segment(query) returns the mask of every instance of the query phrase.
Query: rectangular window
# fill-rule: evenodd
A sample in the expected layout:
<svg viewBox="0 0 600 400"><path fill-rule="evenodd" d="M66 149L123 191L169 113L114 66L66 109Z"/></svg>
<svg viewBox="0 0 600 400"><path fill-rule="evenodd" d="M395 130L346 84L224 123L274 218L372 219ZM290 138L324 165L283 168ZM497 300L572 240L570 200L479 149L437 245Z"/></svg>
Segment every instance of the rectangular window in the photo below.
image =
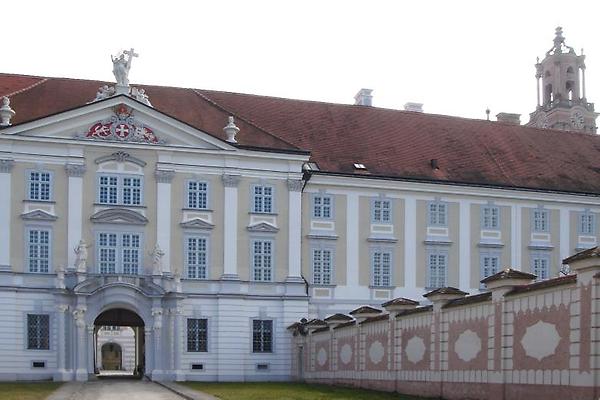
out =
<svg viewBox="0 0 600 400"><path fill-rule="evenodd" d="M534 256L532 259L532 273L537 276L537 280L544 280L549 278L549 257L545 256Z"/></svg>
<svg viewBox="0 0 600 400"><path fill-rule="evenodd" d="M255 240L252 245L253 271L253 280L258 281L272 281L273 261L273 243L269 240Z"/></svg>
<svg viewBox="0 0 600 400"><path fill-rule="evenodd" d="M207 238L201 237L189 237L187 240L186 255L187 277L195 279L207 279Z"/></svg>
<svg viewBox="0 0 600 400"><path fill-rule="evenodd" d="M35 350L49 350L49 341L50 329L49 315L45 314L27 314L27 348Z"/></svg>
<svg viewBox="0 0 600 400"><path fill-rule="evenodd" d="M134 275L138 275L142 257L141 248L142 250L141 235L134 233L107 233L103 232L98 234L97 247L97 263L100 274L111 274L120 273Z"/></svg>
<svg viewBox="0 0 600 400"><path fill-rule="evenodd" d="M29 200L47 201L51 200L51 172L33 171L29 172Z"/></svg>
<svg viewBox="0 0 600 400"><path fill-rule="evenodd" d="M272 352L273 340L273 320L253 320L253 352L257 353L262 352Z"/></svg>
<svg viewBox="0 0 600 400"><path fill-rule="evenodd" d="M499 229L499 220L500 212L498 207L490 206L484 206L482 209L482 222L481 224L483 229L495 230Z"/></svg>
<svg viewBox="0 0 600 400"><path fill-rule="evenodd" d="M485 254L481 254L481 279L486 278L495 274L499 271L500 257L497 255Z"/></svg>
<svg viewBox="0 0 600 400"><path fill-rule="evenodd" d="M332 212L332 197L323 195L315 195L313 198L313 218L319 218L328 219L332 218L333 213Z"/></svg>
<svg viewBox="0 0 600 400"><path fill-rule="evenodd" d="M391 200L373 200L372 205L372 221L382 223L391 223Z"/></svg>
<svg viewBox="0 0 600 400"><path fill-rule="evenodd" d="M122 248L123 270L123 274L138 274L138 272L140 261L140 236L137 234L122 234Z"/></svg>
<svg viewBox="0 0 600 400"><path fill-rule="evenodd" d="M27 237L28 241L27 246L27 259L29 272L36 273L49 273L50 255L50 230L29 229Z"/></svg>
<svg viewBox="0 0 600 400"><path fill-rule="evenodd" d="M429 216L428 221L429 219L429 226L447 226L447 204L438 202L430 202L428 208Z"/></svg>
<svg viewBox="0 0 600 400"><path fill-rule="evenodd" d="M187 188L187 207L195 209L207 209L208 205L208 185L206 182L194 181L189 181Z"/></svg>
<svg viewBox="0 0 600 400"><path fill-rule="evenodd" d="M187 352L208 352L208 333L207 329L208 319L187 319Z"/></svg>
<svg viewBox="0 0 600 400"><path fill-rule="evenodd" d="M428 256L429 288L439 288L447 286L446 281L447 272L448 258L447 254L443 252L430 252Z"/></svg>
<svg viewBox="0 0 600 400"><path fill-rule="evenodd" d="M383 287L391 286L391 265L392 259L391 252L387 251L374 251L372 254L372 282L373 286L385 286Z"/></svg>
<svg viewBox="0 0 600 400"><path fill-rule="evenodd" d="M533 232L549 232L549 215L548 210L542 209L533 209Z"/></svg>
<svg viewBox="0 0 600 400"><path fill-rule="evenodd" d="M101 204L106 204L113 205L117 204L126 205L142 205L142 177L115 176L111 175L99 175L98 186L98 202Z"/></svg>
<svg viewBox="0 0 600 400"><path fill-rule="evenodd" d="M579 214L578 225L579 233L583 235L595 235L595 214L588 212L584 212Z"/></svg>
<svg viewBox="0 0 600 400"><path fill-rule="evenodd" d="M319 284L328 285L332 283L332 274L333 270L332 261L332 251L329 249L313 249L313 284Z"/></svg>
<svg viewBox="0 0 600 400"><path fill-rule="evenodd" d="M273 187L269 186L260 186L258 185L253 187L253 212L258 213L273 213Z"/></svg>

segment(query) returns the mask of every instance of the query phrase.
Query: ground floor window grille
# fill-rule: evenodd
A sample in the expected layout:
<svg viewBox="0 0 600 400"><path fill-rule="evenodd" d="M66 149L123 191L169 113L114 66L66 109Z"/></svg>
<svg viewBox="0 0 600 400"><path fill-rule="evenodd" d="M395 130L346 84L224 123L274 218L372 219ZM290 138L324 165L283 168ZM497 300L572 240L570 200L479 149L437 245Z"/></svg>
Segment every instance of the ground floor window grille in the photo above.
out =
<svg viewBox="0 0 600 400"><path fill-rule="evenodd" d="M273 338L273 320L253 320L253 352L272 352Z"/></svg>
<svg viewBox="0 0 600 400"><path fill-rule="evenodd" d="M187 352L207 352L208 337L207 336L207 319L187 319Z"/></svg>
<svg viewBox="0 0 600 400"><path fill-rule="evenodd" d="M28 349L41 350L49 350L49 315L45 314L27 314L27 331Z"/></svg>

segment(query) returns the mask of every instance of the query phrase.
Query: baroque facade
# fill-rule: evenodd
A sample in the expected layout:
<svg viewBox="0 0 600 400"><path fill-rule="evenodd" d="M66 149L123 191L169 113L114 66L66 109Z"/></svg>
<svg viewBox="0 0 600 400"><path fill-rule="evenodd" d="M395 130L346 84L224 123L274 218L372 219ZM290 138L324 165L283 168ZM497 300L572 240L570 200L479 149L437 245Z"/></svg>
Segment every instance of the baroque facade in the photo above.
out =
<svg viewBox="0 0 600 400"><path fill-rule="evenodd" d="M85 380L100 369L98 339L104 326L131 326L135 337L135 371L157 379L194 380L285 380L291 378L291 338L285 328L302 317L322 318L363 305L377 306L398 297L417 298L434 288L451 286L474 294L484 289L479 282L508 265L545 279L559 275L563 257L597 244L600 201L598 138L593 135L428 114L372 107L368 90L360 92L353 106L182 88L128 85L133 49L113 59L116 83L1 74L0 194L0 379L30 379Z"/></svg>

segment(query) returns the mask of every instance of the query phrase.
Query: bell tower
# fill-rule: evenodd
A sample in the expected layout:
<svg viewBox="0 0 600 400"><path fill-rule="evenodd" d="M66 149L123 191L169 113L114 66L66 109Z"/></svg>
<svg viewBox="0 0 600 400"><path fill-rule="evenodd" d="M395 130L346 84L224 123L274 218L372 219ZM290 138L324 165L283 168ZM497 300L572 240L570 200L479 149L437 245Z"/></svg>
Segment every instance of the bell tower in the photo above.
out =
<svg viewBox="0 0 600 400"><path fill-rule="evenodd" d="M594 104L587 102L585 88L585 57L582 50L581 55L577 55L574 49L566 45L561 26L556 28L553 47L547 51L543 60L536 63L537 95L537 108L530 116L530 120L526 125L562 130L595 134L597 129L595 120L598 114L594 112Z"/></svg>

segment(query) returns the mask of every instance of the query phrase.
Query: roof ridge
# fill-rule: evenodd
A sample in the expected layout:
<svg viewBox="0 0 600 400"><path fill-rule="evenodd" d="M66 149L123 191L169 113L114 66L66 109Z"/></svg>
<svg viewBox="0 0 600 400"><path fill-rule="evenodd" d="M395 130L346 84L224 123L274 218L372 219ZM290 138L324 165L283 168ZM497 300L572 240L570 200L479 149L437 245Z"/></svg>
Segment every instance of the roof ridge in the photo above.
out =
<svg viewBox="0 0 600 400"><path fill-rule="evenodd" d="M22 88L13 92L6 94L5 97L10 97L27 91L31 89L47 82L51 79L49 78L44 78L40 77L40 80L24 88Z"/></svg>
<svg viewBox="0 0 600 400"><path fill-rule="evenodd" d="M230 110L210 98L204 94L199 91L202 89L189 89L194 93L208 102L214 106L222 110L252 126L273 137L299 150L304 150L296 145L284 139L253 122L242 116L241 115Z"/></svg>

